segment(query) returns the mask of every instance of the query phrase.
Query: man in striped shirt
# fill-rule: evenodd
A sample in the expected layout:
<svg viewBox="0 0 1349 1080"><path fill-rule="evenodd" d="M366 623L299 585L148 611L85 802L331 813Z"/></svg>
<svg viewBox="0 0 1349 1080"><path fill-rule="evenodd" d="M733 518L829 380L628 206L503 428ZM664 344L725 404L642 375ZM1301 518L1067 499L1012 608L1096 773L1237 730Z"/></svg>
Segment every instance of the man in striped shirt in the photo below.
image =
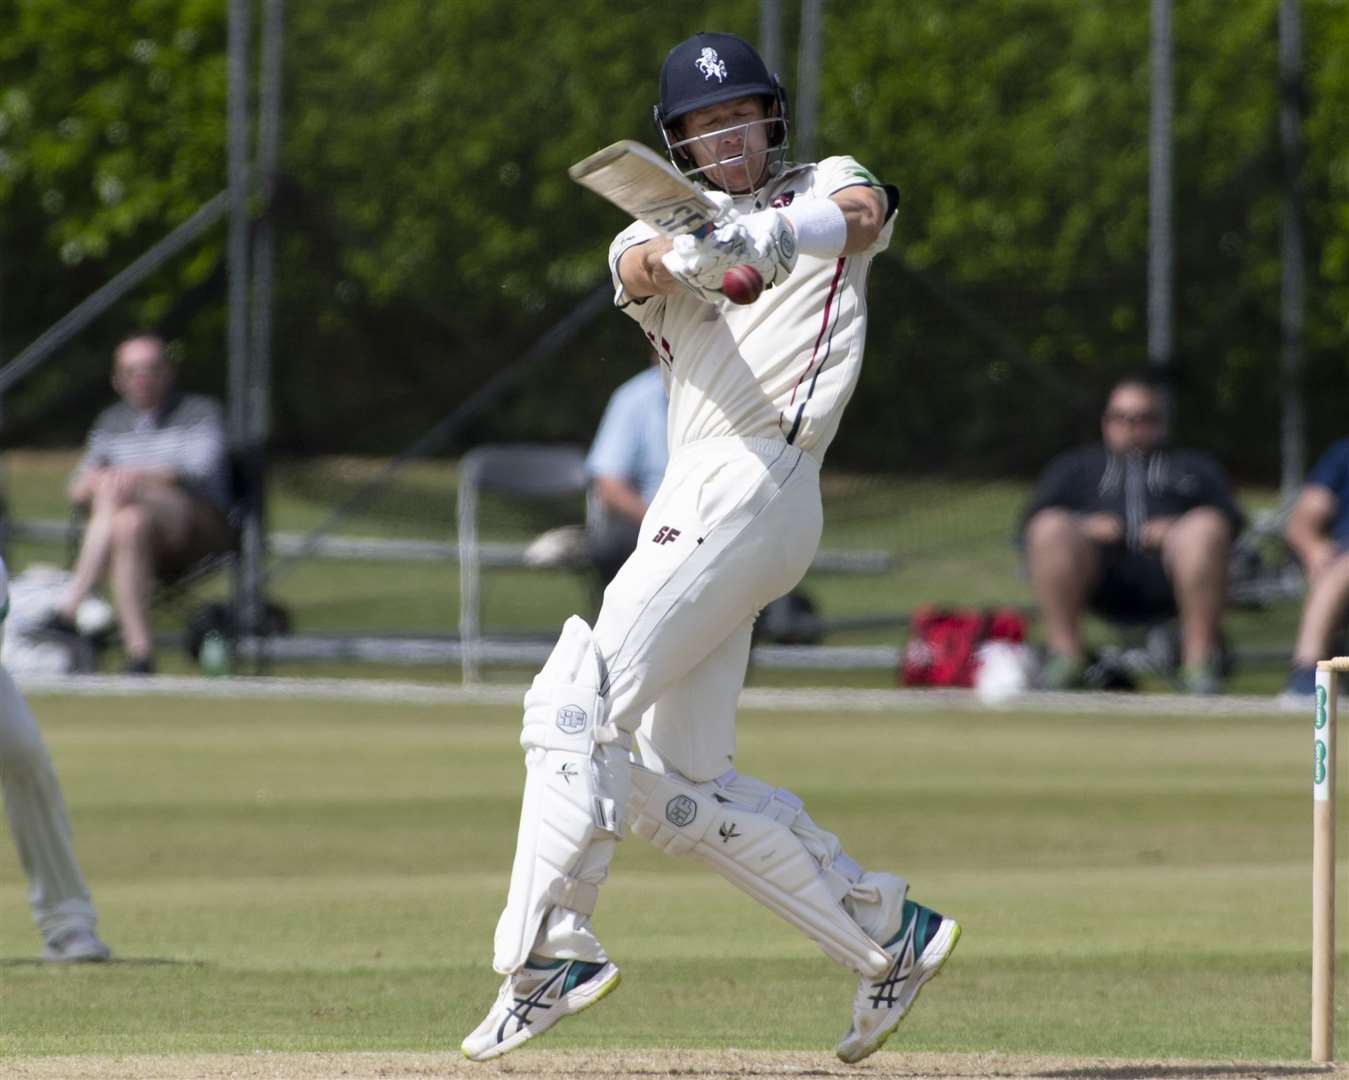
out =
<svg viewBox="0 0 1349 1080"><path fill-rule="evenodd" d="M232 536L227 520L230 497L228 463L221 409L211 398L180 393L162 339L153 333L137 333L118 344L111 381L122 399L98 416L67 491L72 502L90 511L74 575L53 619L58 627L72 631L79 603L107 577L117 611L128 674L150 674L154 669L149 607L154 580L179 572L201 557L229 546Z"/></svg>

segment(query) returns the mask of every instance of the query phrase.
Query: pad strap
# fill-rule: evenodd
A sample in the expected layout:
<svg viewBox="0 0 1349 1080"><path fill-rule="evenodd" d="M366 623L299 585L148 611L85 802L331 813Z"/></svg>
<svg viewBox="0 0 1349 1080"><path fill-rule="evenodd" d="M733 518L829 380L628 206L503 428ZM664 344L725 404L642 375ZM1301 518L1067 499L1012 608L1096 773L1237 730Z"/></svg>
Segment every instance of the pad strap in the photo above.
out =
<svg viewBox="0 0 1349 1080"><path fill-rule="evenodd" d="M718 801L731 804L765 814L792 831L816 861L826 885L835 899L841 901L850 894L855 884L863 875L863 868L843 851L837 836L817 825L805 811L803 801L793 791L775 787L731 768L715 779Z"/></svg>
<svg viewBox="0 0 1349 1080"><path fill-rule="evenodd" d="M688 855L707 864L739 888L812 938L829 957L869 977L878 977L890 967L891 957L854 922L824 879L818 863L791 829L766 813L720 802L678 776L658 774L635 764L631 767L632 791L629 813L632 830L672 855Z"/></svg>
<svg viewBox="0 0 1349 1080"><path fill-rule="evenodd" d="M572 878L562 878L553 883L549 889L549 899L553 905L587 915L593 914L598 902L599 890L597 885Z"/></svg>

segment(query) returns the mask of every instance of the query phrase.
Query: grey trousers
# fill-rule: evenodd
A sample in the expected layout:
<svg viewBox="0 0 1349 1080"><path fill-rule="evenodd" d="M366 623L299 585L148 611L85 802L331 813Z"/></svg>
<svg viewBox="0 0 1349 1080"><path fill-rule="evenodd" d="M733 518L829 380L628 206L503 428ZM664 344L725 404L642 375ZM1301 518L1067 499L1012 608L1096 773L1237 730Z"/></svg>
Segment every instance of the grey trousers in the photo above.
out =
<svg viewBox="0 0 1349 1080"><path fill-rule="evenodd" d="M66 807L52 761L33 715L10 674L0 667L0 786L10 829L29 885L28 896L35 922L48 941L76 927L93 928L97 918L75 856Z"/></svg>

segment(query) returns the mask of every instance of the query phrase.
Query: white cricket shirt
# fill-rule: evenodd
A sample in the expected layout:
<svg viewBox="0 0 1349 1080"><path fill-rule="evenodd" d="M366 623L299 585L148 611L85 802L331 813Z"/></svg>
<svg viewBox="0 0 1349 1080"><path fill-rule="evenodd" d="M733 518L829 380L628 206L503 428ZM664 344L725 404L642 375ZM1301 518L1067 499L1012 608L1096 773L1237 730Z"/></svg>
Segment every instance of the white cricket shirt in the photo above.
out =
<svg viewBox="0 0 1349 1080"><path fill-rule="evenodd" d="M608 252L616 292L615 303L637 321L660 356L669 394L668 434L671 450L703 439L733 436L782 438L822 460L860 375L867 315L865 291L871 260L888 246L894 223L891 217L872 246L864 253L827 260L803 255L785 282L766 290L754 304L738 306L725 299L712 305L684 292L634 301L624 293L616 264L625 250L657 235L649 226L636 221L615 238ZM735 207L743 215L799 199L825 198L849 186L880 186L877 180L851 157L837 155L813 164L789 165L757 195L736 197Z"/></svg>

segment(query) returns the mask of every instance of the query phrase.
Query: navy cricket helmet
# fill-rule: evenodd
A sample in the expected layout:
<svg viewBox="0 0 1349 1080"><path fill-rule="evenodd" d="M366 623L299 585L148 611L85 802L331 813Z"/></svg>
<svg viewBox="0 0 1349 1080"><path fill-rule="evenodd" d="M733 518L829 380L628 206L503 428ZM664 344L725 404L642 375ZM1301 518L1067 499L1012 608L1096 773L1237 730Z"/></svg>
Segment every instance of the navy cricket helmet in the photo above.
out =
<svg viewBox="0 0 1349 1080"><path fill-rule="evenodd" d="M787 144L787 107L786 94L777 77L770 72L760 55L748 41L732 33L699 32L670 50L660 72L659 102L653 109L653 118L673 159L687 157L687 153L679 147L680 139L674 127L678 120L694 110L745 97L757 96L768 100L769 147L784 151Z"/></svg>

